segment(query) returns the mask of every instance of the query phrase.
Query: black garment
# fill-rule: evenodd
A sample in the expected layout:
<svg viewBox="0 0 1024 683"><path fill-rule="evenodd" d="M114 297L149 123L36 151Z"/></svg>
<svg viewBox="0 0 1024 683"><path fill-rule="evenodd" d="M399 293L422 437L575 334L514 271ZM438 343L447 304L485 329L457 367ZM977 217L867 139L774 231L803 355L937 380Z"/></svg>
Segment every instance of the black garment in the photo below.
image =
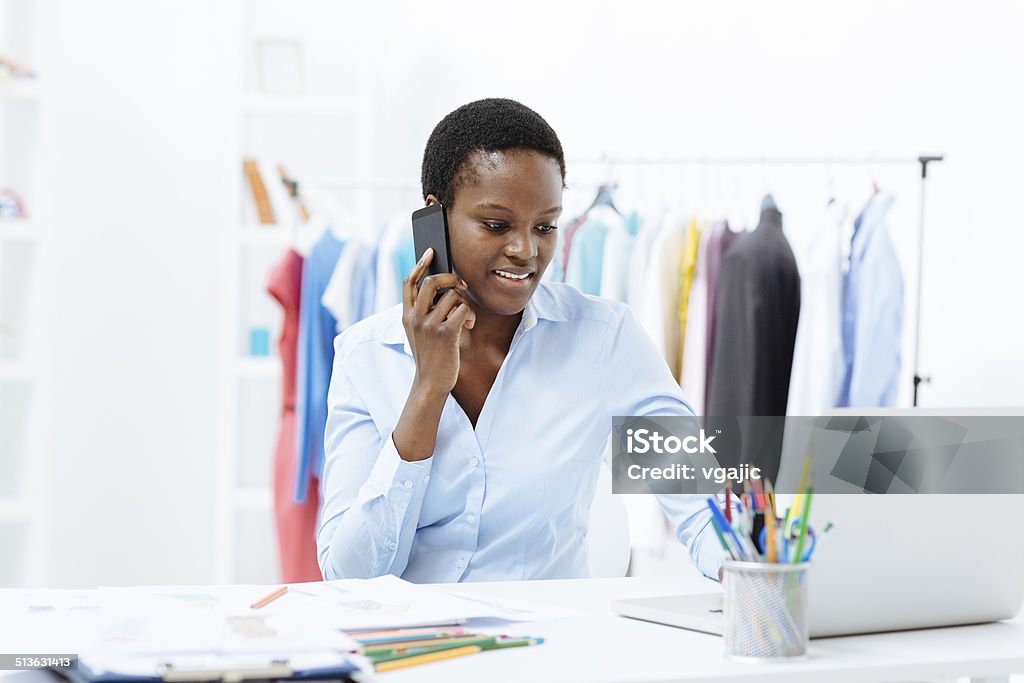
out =
<svg viewBox="0 0 1024 683"><path fill-rule="evenodd" d="M785 416L791 370L800 303L800 279L794 255L782 231L781 213L773 208L765 208L756 229L738 239L723 259L719 275L716 302L716 321L706 414L710 416ZM756 462L767 473L777 473L779 452L760 443L756 455L743 447L743 462Z"/></svg>

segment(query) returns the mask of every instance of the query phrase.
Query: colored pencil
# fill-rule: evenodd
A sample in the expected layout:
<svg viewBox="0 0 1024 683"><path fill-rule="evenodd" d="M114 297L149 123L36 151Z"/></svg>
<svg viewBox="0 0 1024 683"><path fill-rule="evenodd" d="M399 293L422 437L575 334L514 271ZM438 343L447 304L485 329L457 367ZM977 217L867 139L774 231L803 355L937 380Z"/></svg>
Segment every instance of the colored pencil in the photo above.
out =
<svg viewBox="0 0 1024 683"><path fill-rule="evenodd" d="M261 608L285 594L288 590L288 586L283 586L278 589L258 600L250 605L250 609L257 609Z"/></svg>
<svg viewBox="0 0 1024 683"><path fill-rule="evenodd" d="M403 642L399 644L365 647L360 650L360 654L370 657L399 653L424 648L439 648L445 646L476 644L480 641L488 638L488 636L480 635L471 635L452 638L423 640Z"/></svg>
<svg viewBox="0 0 1024 683"><path fill-rule="evenodd" d="M463 634L464 628L452 625L435 625L428 627L375 630L353 631L349 634L357 640L366 637L373 638L387 636L401 636L417 634L424 634L431 635L441 632L457 634Z"/></svg>
<svg viewBox="0 0 1024 683"><path fill-rule="evenodd" d="M387 636L376 638L354 638L364 646L372 645L375 646L381 646L391 644L398 646L409 642L420 641L426 641L444 639L464 635L461 628L456 632L444 631L431 634L412 634L401 636Z"/></svg>
<svg viewBox="0 0 1024 683"><path fill-rule="evenodd" d="M808 519L811 499L813 491L812 487L808 486L804 500L803 509L801 514L798 534L796 542L796 547L792 563L795 564L800 564L807 533Z"/></svg>
<svg viewBox="0 0 1024 683"><path fill-rule="evenodd" d="M383 672L401 669L424 664L475 654L482 651L482 647L472 645L442 651L412 656L385 662L375 665L376 672Z"/></svg>
<svg viewBox="0 0 1024 683"><path fill-rule="evenodd" d="M513 648L516 647L531 646L543 644L544 638L541 637L537 638L523 638L511 640L498 640L495 644L481 646L484 651Z"/></svg>
<svg viewBox="0 0 1024 683"><path fill-rule="evenodd" d="M477 646L483 649L485 645L492 645L498 640L493 637L481 637L472 642L452 643L446 643L433 646L412 648L407 650L388 653L382 653L375 655L370 655L365 652L361 653L369 657L374 664L398 660L416 656L445 651L470 646Z"/></svg>

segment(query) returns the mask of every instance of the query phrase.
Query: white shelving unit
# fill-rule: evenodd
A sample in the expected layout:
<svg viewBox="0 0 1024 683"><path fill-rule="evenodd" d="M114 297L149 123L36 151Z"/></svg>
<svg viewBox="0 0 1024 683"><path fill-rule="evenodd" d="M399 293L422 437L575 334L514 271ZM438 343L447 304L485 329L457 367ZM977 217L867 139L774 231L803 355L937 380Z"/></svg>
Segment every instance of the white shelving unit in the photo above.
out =
<svg viewBox="0 0 1024 683"><path fill-rule="evenodd" d="M235 0L239 19L236 51L238 135L232 146L238 153L224 164L236 196L237 214L228 218L223 234L222 349L221 416L217 579L226 583L249 581L273 582L278 580L271 471L281 410L282 367L276 350L282 322L279 306L265 291L267 271L293 243L294 226L252 224L241 209L251 199L242 172L242 158L261 158L283 163L290 175L327 175L372 179L373 99L366 54L353 54L343 73L356 76L351 82L323 89L323 79L306 94L259 93L253 73L256 40L285 37L311 52L324 47L307 43L326 38L322 29L303 31L317 24L315 8L303 5L304 11L283 0ZM354 215L369 222L374 200L368 187L350 190L342 200ZM254 356L247 354L247 337L253 326L270 330L270 356ZM318 134L330 136L321 146Z"/></svg>
<svg viewBox="0 0 1024 683"><path fill-rule="evenodd" d="M44 79L47 71L44 27L52 26L55 3L30 0L0 0L0 55L31 66L38 77L0 82L0 188L14 190L26 204L28 218L0 220L0 545L3 549L0 565L0 587L30 587L47 585L50 469L45 409L51 381L45 363L48 340L40 332L50 311L46 285L50 254L48 222L52 168L49 131L52 110Z"/></svg>

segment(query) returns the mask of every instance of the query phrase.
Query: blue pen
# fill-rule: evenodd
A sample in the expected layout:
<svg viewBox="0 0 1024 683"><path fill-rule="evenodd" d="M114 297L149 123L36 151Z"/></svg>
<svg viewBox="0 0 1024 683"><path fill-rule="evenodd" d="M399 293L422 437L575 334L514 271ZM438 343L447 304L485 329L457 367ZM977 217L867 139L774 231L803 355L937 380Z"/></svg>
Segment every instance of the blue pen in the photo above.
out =
<svg viewBox="0 0 1024 683"><path fill-rule="evenodd" d="M707 504L712 513L713 517L725 533L733 539L742 557L745 558L748 554L745 547L731 525L729 524L721 510L717 506L713 499L710 496L707 500Z"/></svg>

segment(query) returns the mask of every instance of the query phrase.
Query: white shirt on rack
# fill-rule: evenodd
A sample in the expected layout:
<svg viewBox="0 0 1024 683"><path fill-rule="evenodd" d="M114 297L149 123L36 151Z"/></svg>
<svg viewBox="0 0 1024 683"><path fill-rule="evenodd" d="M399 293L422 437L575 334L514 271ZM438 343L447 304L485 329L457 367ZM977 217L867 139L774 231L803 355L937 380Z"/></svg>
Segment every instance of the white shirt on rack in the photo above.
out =
<svg viewBox="0 0 1024 683"><path fill-rule="evenodd" d="M841 329L843 238L851 232L851 221L847 205L836 200L826 208L821 220L821 225L806 249L799 251L797 255L801 281L801 307L795 343L789 393L787 403L787 414L797 416L816 416L837 405L844 371Z"/></svg>

